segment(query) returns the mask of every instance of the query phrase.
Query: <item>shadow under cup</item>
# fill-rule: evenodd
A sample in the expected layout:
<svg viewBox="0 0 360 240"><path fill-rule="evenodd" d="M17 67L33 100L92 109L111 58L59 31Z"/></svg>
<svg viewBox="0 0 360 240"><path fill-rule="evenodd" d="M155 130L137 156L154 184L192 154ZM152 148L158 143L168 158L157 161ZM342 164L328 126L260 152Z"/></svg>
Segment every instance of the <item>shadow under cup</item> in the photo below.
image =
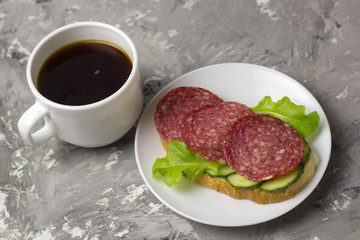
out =
<svg viewBox="0 0 360 240"><path fill-rule="evenodd" d="M21 128L25 120L19 121L19 129L25 140L32 145L37 145L48 140L52 137L57 137L72 144L84 147L97 147L109 144L117 140L127 133L134 124L140 115L143 105L143 97L140 80L139 72L137 51L131 39L122 31L110 25L96 22L82 22L68 25L54 31L47 36L36 46L29 59L27 70L27 77L29 86L37 101L28 111L36 105L44 108L46 112L43 116L45 123L45 127L36 133L30 133L29 142L22 132ZM37 80L39 72L44 63L52 53L65 45L84 40L91 40L103 42L108 42L117 46L126 52L132 62L132 69L130 74L124 85L113 94L97 102L85 105L71 106L56 103L44 97L37 89ZM47 131L47 127L51 130L48 134L47 140L37 136Z"/></svg>

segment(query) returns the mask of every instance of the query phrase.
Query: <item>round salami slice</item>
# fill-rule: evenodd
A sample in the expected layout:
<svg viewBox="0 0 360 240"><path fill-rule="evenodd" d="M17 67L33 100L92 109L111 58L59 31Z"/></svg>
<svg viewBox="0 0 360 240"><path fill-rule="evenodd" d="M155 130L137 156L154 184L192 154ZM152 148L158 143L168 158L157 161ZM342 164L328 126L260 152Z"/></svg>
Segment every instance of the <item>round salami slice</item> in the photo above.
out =
<svg viewBox="0 0 360 240"><path fill-rule="evenodd" d="M156 128L161 138L163 138L166 142L170 142L174 140L182 141L180 133L180 126L182 122L185 115L203 106L212 105L223 102L223 100L213 93L209 91L202 88L196 87L180 87L172 90L167 93L159 102L156 107L154 118Z"/></svg>
<svg viewBox="0 0 360 240"><path fill-rule="evenodd" d="M228 164L239 174L251 180L258 181L264 180L279 176L288 172L296 167L300 162L304 153L304 143L302 137L287 123L277 118L267 115L257 115L253 116L248 116L240 119L233 124L226 136L225 140L224 153Z"/></svg>
<svg viewBox="0 0 360 240"><path fill-rule="evenodd" d="M251 109L241 103L233 102L224 102L215 105L207 106L201 108L188 114L181 127L181 133L183 140L189 148L198 153L203 157L209 160L216 162L225 163L225 157L223 152L225 136L227 131L233 122L247 115L255 115Z"/></svg>

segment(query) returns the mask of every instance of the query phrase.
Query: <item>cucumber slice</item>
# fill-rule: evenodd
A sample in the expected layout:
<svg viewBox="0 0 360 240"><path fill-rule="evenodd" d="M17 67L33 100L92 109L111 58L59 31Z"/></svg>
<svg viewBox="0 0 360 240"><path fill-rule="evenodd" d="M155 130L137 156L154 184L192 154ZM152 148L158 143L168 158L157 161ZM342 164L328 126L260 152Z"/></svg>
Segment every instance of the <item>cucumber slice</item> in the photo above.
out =
<svg viewBox="0 0 360 240"><path fill-rule="evenodd" d="M258 187L263 191L272 192L286 189L287 188L297 181L300 177L303 171L303 163L301 162L296 168L289 172L285 174L278 177L273 178L263 183Z"/></svg>
<svg viewBox="0 0 360 240"><path fill-rule="evenodd" d="M235 173L226 177L227 182L233 187L236 188L246 188L246 189L255 187L259 186L262 182L263 181L253 181L246 178L236 173Z"/></svg>
<svg viewBox="0 0 360 240"><path fill-rule="evenodd" d="M304 143L304 151L305 149L303 156L302 161L306 160L309 156L311 152L311 149L309 145L306 141L307 140L303 139Z"/></svg>
<svg viewBox="0 0 360 240"><path fill-rule="evenodd" d="M225 177L231 174L235 173L235 172L229 165L226 165L219 167L218 172L215 172L211 170L206 170L205 173L206 173L212 177Z"/></svg>

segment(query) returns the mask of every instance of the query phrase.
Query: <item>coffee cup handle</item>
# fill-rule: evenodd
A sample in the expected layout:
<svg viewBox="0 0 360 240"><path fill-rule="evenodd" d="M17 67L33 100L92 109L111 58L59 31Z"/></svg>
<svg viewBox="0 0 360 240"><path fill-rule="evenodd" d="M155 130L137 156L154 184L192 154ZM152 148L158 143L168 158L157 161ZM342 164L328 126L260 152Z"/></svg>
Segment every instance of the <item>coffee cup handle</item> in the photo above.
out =
<svg viewBox="0 0 360 240"><path fill-rule="evenodd" d="M52 138L56 136L55 129L49 117L48 111L37 101L20 117L18 124L18 129L25 142L35 147L44 143ZM44 126L40 129L35 132L31 132L35 126L41 119L44 119Z"/></svg>

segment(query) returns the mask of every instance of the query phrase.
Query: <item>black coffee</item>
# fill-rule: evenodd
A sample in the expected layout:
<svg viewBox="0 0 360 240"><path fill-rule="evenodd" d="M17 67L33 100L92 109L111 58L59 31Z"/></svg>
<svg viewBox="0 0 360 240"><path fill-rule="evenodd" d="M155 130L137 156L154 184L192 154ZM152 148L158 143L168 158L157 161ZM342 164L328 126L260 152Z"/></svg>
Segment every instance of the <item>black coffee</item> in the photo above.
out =
<svg viewBox="0 0 360 240"><path fill-rule="evenodd" d="M105 42L88 40L71 43L57 50L45 61L40 70L38 77L37 87L40 93L48 99L60 104L69 105L83 105L93 103L103 99L111 95L121 88L128 78L132 69L132 62L126 53L119 49Z"/></svg>

